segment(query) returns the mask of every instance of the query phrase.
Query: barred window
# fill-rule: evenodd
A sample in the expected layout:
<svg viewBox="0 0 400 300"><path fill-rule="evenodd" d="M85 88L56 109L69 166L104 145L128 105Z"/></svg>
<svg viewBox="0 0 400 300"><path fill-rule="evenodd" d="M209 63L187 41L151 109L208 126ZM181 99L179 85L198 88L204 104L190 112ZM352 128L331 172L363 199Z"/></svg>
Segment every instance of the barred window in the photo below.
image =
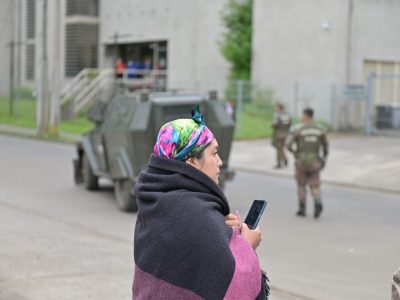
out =
<svg viewBox="0 0 400 300"><path fill-rule="evenodd" d="M67 16L77 15L92 16L98 16L99 12L99 7L98 0L67 0L66 8L67 12Z"/></svg>
<svg viewBox="0 0 400 300"><path fill-rule="evenodd" d="M26 79L31 80L33 80L35 76L35 45L27 45L26 48L26 66L25 70L26 74Z"/></svg>
<svg viewBox="0 0 400 300"><path fill-rule="evenodd" d="M65 71L65 75L68 77L72 77L76 75L84 68L97 68L98 48L98 25L84 24L69 24L66 26Z"/></svg>
<svg viewBox="0 0 400 300"><path fill-rule="evenodd" d="M36 5L36 1L34 0L27 0L26 3L26 36L28 39L32 39L35 38L35 23Z"/></svg>

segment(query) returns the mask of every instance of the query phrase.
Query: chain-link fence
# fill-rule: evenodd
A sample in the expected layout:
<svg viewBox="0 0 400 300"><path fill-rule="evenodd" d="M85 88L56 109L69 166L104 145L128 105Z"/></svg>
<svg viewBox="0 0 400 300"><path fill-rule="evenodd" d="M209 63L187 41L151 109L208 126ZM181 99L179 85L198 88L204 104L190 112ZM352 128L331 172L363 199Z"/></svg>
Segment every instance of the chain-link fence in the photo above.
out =
<svg viewBox="0 0 400 300"><path fill-rule="evenodd" d="M34 90L31 87L22 86L14 89L13 93L8 96L0 97L0 123L12 124L17 125L28 127L35 128L36 124L36 98Z"/></svg>
<svg viewBox="0 0 400 300"><path fill-rule="evenodd" d="M312 108L315 113L315 118L325 125L335 129L338 128L337 116L338 104L338 95L340 92L340 87L335 85L336 84L321 82L298 82L294 84L294 95L293 114L295 118L299 118L302 111L306 108Z"/></svg>
<svg viewBox="0 0 400 300"><path fill-rule="evenodd" d="M384 74L370 73L365 84L357 84L341 85L329 83L305 82L295 84L294 91L294 115L298 116L302 108L308 106L314 108L317 113L316 116L335 129L344 130L358 130L370 134L392 131L400 131L400 74Z"/></svg>
<svg viewBox="0 0 400 300"><path fill-rule="evenodd" d="M253 138L266 137L271 134L272 116L275 103L280 103L284 105L295 121L299 119L304 108L309 107L314 108L316 120L323 125L334 130L359 130L370 134L386 130L395 130L400 131L400 74L381 74L371 73L366 84L350 85L341 85L333 83L312 81L304 82L297 82L292 85L292 97L284 100L280 99L278 92L266 85L255 84L249 81L241 80L223 81L217 82L205 81L179 82L167 81L166 90L179 91L186 91L203 93L206 98L211 91L218 94L218 98L225 102L226 111L235 119L236 127L235 137L240 138ZM0 122L36 128L36 100L35 89L28 87L19 87L14 90L12 101L7 97L0 97ZM93 89L87 94L96 99L105 95L103 84L93 84ZM138 92L138 90L118 89L118 92L128 94ZM78 113L75 117L85 118L84 114ZM89 84L85 83L82 87L88 90ZM61 106L62 116L66 119ZM108 97L112 94L107 93Z"/></svg>

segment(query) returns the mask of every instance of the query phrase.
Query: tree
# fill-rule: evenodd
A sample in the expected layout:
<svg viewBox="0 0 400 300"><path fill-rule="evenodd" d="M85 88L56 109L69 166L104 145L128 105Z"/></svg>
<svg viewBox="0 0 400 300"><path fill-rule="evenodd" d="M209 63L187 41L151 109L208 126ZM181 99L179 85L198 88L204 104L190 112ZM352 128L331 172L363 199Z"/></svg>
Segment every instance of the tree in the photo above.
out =
<svg viewBox="0 0 400 300"><path fill-rule="evenodd" d="M231 64L231 70L229 75L229 79L242 80L249 80L251 71L252 22L252 0L229 0L225 6L221 14L222 20L226 30L223 34L223 39L220 45L221 53Z"/></svg>

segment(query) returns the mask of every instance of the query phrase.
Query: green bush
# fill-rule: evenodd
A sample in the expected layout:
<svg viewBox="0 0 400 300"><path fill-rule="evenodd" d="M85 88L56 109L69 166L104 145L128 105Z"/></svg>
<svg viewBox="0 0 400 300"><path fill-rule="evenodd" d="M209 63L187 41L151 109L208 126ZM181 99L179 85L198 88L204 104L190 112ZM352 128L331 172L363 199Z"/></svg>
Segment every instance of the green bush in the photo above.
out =
<svg viewBox="0 0 400 300"><path fill-rule="evenodd" d="M18 92L20 97L21 98L27 100L35 100L34 91L34 89L30 87L25 86L21 86L21 87L15 89L14 92L14 96L15 98Z"/></svg>

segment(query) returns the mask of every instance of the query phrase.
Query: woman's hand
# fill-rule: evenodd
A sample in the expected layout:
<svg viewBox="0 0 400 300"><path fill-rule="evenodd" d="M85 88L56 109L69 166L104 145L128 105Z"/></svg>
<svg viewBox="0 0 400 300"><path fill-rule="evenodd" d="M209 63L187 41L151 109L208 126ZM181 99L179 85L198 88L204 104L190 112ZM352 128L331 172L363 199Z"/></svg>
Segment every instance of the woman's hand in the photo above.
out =
<svg viewBox="0 0 400 300"><path fill-rule="evenodd" d="M260 229L258 225L257 228L253 230L250 229L246 223L243 223L241 226L241 234L243 237L243 238L247 240L253 248L255 250L259 245L262 239L261 236L262 234Z"/></svg>
<svg viewBox="0 0 400 300"><path fill-rule="evenodd" d="M240 220L239 216L232 214L228 214L230 215L225 216L225 223L229 226L233 228L240 230L241 226Z"/></svg>

